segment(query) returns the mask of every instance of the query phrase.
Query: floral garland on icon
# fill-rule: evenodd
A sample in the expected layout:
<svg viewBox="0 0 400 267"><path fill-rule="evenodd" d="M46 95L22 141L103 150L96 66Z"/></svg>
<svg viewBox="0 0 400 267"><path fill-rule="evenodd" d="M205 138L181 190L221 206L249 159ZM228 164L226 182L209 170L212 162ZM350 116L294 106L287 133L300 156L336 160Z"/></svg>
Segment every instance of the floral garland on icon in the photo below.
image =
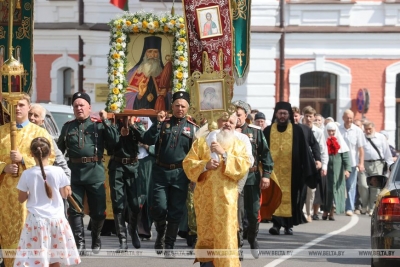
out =
<svg viewBox="0 0 400 267"><path fill-rule="evenodd" d="M126 105L125 95L127 86L126 74L127 56L126 46L129 41L129 34L141 33L156 34L170 34L174 36L173 55L172 66L173 64L173 82L172 93L179 91L186 91L186 87L188 76L188 54L187 35L183 17L169 14L157 15L141 11L132 14L127 12L120 17L109 22L110 29L110 51L108 55L108 82L110 92L107 99L106 106L108 112L118 113L123 111Z"/></svg>

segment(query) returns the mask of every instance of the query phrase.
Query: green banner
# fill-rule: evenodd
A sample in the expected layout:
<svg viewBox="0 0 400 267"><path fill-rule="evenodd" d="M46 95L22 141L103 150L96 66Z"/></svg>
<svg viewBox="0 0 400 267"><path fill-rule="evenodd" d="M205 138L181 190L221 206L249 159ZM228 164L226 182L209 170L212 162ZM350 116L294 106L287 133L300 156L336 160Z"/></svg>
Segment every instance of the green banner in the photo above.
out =
<svg viewBox="0 0 400 267"><path fill-rule="evenodd" d="M237 84L240 85L244 83L247 76L249 70L250 48L250 34L251 12L251 0L236 0L236 6L233 13L234 40L234 57L235 69L234 73L235 79Z"/></svg>
<svg viewBox="0 0 400 267"><path fill-rule="evenodd" d="M10 0L14 2L14 7L16 7L13 14L13 40L12 38L13 54L14 58L20 61L23 65L26 74L26 82L23 86L23 91L29 93L32 85L33 67L33 16L34 0ZM9 35L9 0L0 1L0 52L1 64L9 58L9 49L8 45ZM3 90L8 87L3 86Z"/></svg>

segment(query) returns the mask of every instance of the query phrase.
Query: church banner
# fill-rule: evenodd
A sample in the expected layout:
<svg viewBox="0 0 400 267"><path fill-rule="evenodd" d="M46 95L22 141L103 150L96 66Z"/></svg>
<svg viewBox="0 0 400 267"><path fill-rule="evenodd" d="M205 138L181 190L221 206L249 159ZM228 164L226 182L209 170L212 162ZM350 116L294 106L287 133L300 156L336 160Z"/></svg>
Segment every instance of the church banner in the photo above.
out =
<svg viewBox="0 0 400 267"><path fill-rule="evenodd" d="M12 45L14 49L13 54L14 58L21 62L27 74L26 78L26 82L23 87L24 92L30 93L32 83L33 63L33 16L34 0L13 0L15 9L13 16L13 36ZM9 58L8 36L9 32L8 26L9 14L9 0L0 1L0 65ZM3 89L8 87L3 85Z"/></svg>
<svg viewBox="0 0 400 267"><path fill-rule="evenodd" d="M250 40L251 6L251 0L236 0L236 5L233 9L233 16L234 38L234 65L235 67L234 72L234 76L237 84L240 85L244 83L246 79L249 70L250 48Z"/></svg>
<svg viewBox="0 0 400 267"><path fill-rule="evenodd" d="M232 15L231 11L230 0L183 0L183 6L186 20L188 40L189 40L190 74L196 71L203 72L206 66L203 66L205 62L209 63L215 71L225 70L229 75L233 75L233 38Z"/></svg>

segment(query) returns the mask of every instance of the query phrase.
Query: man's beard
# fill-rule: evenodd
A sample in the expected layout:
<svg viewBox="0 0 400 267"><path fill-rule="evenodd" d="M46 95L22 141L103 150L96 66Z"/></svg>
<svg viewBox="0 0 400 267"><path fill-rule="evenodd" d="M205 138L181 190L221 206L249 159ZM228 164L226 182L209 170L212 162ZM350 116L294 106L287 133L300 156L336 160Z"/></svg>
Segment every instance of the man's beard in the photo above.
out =
<svg viewBox="0 0 400 267"><path fill-rule="evenodd" d="M147 77L153 76L151 77L157 77L162 72L162 68L160 62L161 61L157 58L153 58L149 59L146 57L145 58L144 56L143 61L139 66L137 71L140 75L142 73Z"/></svg>
<svg viewBox="0 0 400 267"><path fill-rule="evenodd" d="M217 140L217 141L222 147L225 150L229 149L232 144L233 146L234 139L236 138L233 131L226 131L222 129L221 130L216 136Z"/></svg>
<svg viewBox="0 0 400 267"><path fill-rule="evenodd" d="M366 135L366 138L374 138L375 137L375 133L370 133L372 134Z"/></svg>
<svg viewBox="0 0 400 267"><path fill-rule="evenodd" d="M280 126L284 126L289 124L290 123L290 119L288 118L284 121L280 122L282 121L280 121L276 118L275 122Z"/></svg>

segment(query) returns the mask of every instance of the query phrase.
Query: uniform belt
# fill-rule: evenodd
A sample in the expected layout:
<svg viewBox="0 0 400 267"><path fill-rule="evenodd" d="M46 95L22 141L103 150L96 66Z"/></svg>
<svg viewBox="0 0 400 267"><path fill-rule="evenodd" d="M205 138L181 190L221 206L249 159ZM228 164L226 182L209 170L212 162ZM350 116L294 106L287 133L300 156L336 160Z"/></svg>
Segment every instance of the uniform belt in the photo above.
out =
<svg viewBox="0 0 400 267"><path fill-rule="evenodd" d="M114 156L111 156L111 160L112 159L117 162L124 164L132 164L137 162L138 161L138 157L134 158L122 158Z"/></svg>
<svg viewBox="0 0 400 267"><path fill-rule="evenodd" d="M100 158L96 156L94 157L90 157L74 158L69 158L69 160L73 163L88 163L100 161L102 159L100 156Z"/></svg>
<svg viewBox="0 0 400 267"><path fill-rule="evenodd" d="M375 160L364 160L367 162L373 162L382 161L379 159Z"/></svg>
<svg viewBox="0 0 400 267"><path fill-rule="evenodd" d="M161 162L160 163L157 159L156 164L160 166L171 170L179 168L182 168L182 162L173 164L166 164Z"/></svg>
<svg viewBox="0 0 400 267"><path fill-rule="evenodd" d="M249 168L249 173L252 173L257 171L257 166L256 166Z"/></svg>

